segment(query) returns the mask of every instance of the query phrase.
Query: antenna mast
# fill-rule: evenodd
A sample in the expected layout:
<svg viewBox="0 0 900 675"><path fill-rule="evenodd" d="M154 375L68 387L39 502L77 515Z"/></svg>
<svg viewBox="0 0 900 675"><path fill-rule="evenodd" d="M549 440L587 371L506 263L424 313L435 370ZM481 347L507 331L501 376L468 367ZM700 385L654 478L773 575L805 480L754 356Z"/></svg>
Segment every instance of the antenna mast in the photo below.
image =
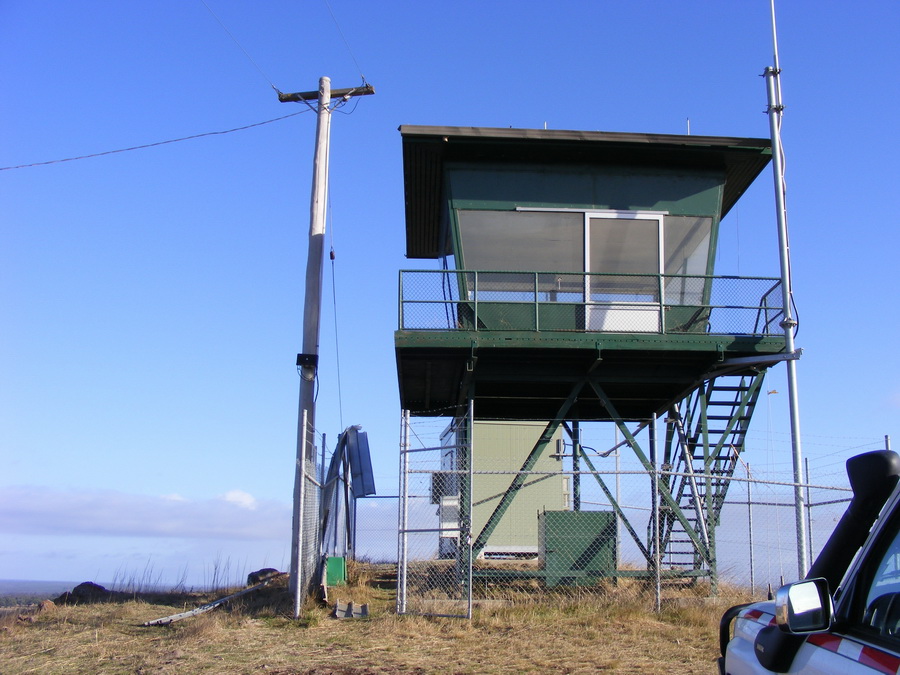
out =
<svg viewBox="0 0 900 675"><path fill-rule="evenodd" d="M784 313L784 317L780 325L784 330L786 351L791 357L786 363L787 369L791 432L798 570L799 578L805 578L809 565L807 553L807 533L804 515L804 495L802 487L802 460L797 383L796 360L799 356L794 344L794 332L798 324L793 315L793 298L790 261L790 248L788 235L784 173L784 156L781 141L781 129L783 109L775 13L775 0L770 0L772 33L774 56L774 66L766 68L764 72L767 88L768 110L772 148L776 206Z"/></svg>

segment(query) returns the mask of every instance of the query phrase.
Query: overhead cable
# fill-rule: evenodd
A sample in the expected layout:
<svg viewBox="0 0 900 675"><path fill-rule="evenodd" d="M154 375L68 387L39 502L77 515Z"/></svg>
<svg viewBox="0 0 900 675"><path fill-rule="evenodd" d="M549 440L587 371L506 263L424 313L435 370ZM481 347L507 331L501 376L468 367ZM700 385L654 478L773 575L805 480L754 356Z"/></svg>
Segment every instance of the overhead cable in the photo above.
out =
<svg viewBox="0 0 900 675"><path fill-rule="evenodd" d="M283 120L307 112L306 109L301 111L264 121L226 130L207 132L179 138L113 150L66 158L5 167L0 167L0 171L33 167L92 158L119 153L148 148L216 135L222 135L253 128Z"/></svg>
<svg viewBox="0 0 900 675"><path fill-rule="evenodd" d="M357 59L356 58L340 26L328 0L324 0L326 6L349 53L362 79L363 84L368 84Z"/></svg>
<svg viewBox="0 0 900 675"><path fill-rule="evenodd" d="M234 42L260 74L271 87L275 91L280 94L281 92L272 82L270 78L265 74L261 68L237 39L225 25L222 21L209 6L205 0L201 0L202 3L219 24L225 32Z"/></svg>

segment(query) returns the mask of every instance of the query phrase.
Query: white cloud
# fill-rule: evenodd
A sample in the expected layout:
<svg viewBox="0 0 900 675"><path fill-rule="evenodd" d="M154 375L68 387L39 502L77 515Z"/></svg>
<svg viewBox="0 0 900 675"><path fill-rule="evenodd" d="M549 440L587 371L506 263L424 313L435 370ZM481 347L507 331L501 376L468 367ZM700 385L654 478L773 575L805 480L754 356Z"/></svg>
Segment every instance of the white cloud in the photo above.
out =
<svg viewBox="0 0 900 675"><path fill-rule="evenodd" d="M157 497L106 490L59 490L43 487L14 486L0 489L0 532L24 535L83 536L163 537L198 539L259 540L281 540L290 536L290 505L275 501L259 501L245 491L233 490L220 498L207 500L192 500L176 495Z"/></svg>
<svg viewBox="0 0 900 675"><path fill-rule="evenodd" d="M242 508L250 510L256 510L258 505L256 499L248 493L238 489L227 492L223 495L222 499L227 502L234 504Z"/></svg>

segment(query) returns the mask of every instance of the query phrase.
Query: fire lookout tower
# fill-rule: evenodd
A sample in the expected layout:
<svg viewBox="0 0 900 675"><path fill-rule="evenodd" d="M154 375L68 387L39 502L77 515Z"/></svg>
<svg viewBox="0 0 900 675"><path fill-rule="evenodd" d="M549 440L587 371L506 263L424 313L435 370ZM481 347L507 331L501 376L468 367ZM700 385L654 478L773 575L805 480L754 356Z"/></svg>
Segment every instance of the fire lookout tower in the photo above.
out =
<svg viewBox="0 0 900 675"><path fill-rule="evenodd" d="M462 436L472 440L478 420L540 422L544 431L507 478L508 484L481 519L464 516L475 498L465 480L459 480L460 538L472 544L461 556L482 556L497 525L523 490L526 473L554 448L561 429L571 438L572 485L568 511L582 511L578 498L581 475L593 471L591 458L579 445L579 425L588 422L614 422L626 444L648 470L657 469L658 517L655 536L644 542L597 474L613 510L651 566L662 560L673 575L715 578L715 527L768 366L786 359L781 286L778 278L717 276L714 269L720 222L771 159L769 139L538 130L402 126L407 258L440 260L440 269L400 272L399 326L395 339L401 406L412 415L466 420ZM457 454L455 468L460 476L482 450L469 440L468 449ZM579 576L571 570L556 573L554 584ZM621 576L614 564L592 575ZM637 441L646 428L650 440Z"/></svg>

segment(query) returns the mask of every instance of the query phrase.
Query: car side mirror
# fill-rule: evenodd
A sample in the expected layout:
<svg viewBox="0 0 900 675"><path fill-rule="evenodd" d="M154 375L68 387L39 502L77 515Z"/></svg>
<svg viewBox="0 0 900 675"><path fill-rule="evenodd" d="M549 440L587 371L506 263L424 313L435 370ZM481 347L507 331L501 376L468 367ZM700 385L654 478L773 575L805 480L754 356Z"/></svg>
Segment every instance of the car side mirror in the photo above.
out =
<svg viewBox="0 0 900 675"><path fill-rule="evenodd" d="M807 634L827 630L832 623L833 608L827 580L823 578L815 578L796 582L782 587L777 592L775 602L775 615L776 623L783 632L794 634Z"/></svg>

